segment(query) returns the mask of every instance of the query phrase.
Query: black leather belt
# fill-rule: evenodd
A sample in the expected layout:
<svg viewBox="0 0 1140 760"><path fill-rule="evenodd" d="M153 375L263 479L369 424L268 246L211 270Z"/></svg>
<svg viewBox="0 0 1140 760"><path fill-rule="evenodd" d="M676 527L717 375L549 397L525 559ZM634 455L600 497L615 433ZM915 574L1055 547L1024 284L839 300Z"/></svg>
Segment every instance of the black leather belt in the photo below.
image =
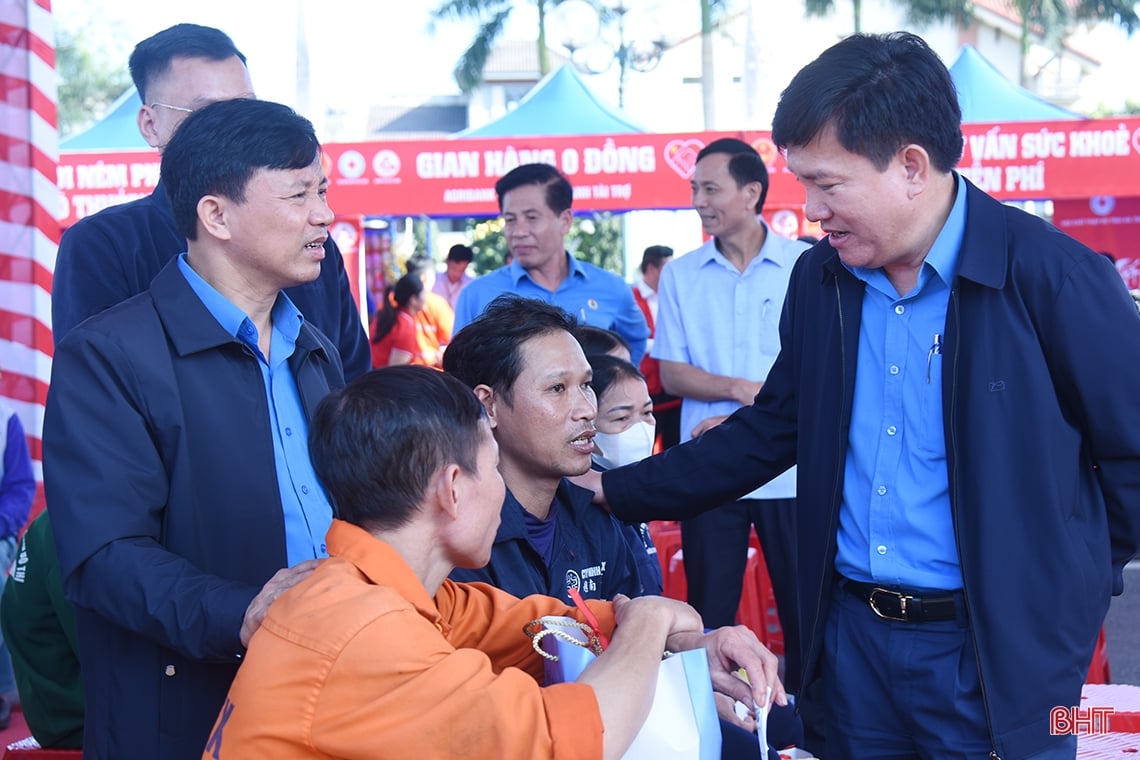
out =
<svg viewBox="0 0 1140 760"><path fill-rule="evenodd" d="M899 589L842 578L841 585L850 594L867 603L878 617L888 620L904 622L929 622L955 620L957 616L958 605L962 603L954 593L946 592L937 593L909 591L905 589Z"/></svg>

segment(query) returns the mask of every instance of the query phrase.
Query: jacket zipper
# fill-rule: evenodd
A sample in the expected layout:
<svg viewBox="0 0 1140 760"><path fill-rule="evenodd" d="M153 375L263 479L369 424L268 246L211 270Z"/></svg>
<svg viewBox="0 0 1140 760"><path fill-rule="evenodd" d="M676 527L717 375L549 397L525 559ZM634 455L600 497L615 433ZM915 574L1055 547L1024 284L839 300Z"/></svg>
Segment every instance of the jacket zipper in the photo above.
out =
<svg viewBox="0 0 1140 760"><path fill-rule="evenodd" d="M837 275L833 279L835 286L840 338L839 353L840 357L841 417L846 413L847 402L846 365L846 339L840 283ZM840 500L840 478L841 468L836 466L828 536L834 536L837 531L836 524ZM821 583L817 596L817 603L814 619L819 621L822 614L823 598L829 578L828 567L828 556L830 552L825 552L820 575ZM843 427L841 423L837 430L836 445L836 461L839 462L842 451ZM806 684L808 679L808 656L804 656L801 668L801 684ZM814 649L820 624L817 622L812 633L812 639L805 655L809 655Z"/></svg>
<svg viewBox="0 0 1140 760"><path fill-rule="evenodd" d="M966 571L961 545L958 503L958 449L956 415L958 396L958 365L961 348L961 341L959 291L956 286L951 289L951 300L954 331L954 350L952 363L950 417L950 434L951 460L954 464L950 480L951 491L950 501L955 529L955 541L959 564L963 579L963 596L972 629L975 620L970 604L969 594L967 590ZM974 638L975 659L983 705L986 715L992 746L996 746L996 741L993 731L993 723L986 692L975 633ZM995 748L989 755L989 760L1002 760Z"/></svg>

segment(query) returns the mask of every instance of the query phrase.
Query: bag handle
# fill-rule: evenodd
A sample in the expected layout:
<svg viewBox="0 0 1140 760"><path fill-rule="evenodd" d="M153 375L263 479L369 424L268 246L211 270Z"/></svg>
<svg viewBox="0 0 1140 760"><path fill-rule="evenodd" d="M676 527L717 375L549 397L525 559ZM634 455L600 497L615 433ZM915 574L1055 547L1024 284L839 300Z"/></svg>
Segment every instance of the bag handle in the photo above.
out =
<svg viewBox="0 0 1140 760"><path fill-rule="evenodd" d="M545 636L552 635L564 641L584 648L599 656L604 649L596 631L588 624L569 618L548 617L531 621L524 626L524 631L532 640L532 646L537 653L547 660L558 661L558 656L547 652L541 648L540 642ZM563 629L576 629L584 632L587 637L586 642Z"/></svg>

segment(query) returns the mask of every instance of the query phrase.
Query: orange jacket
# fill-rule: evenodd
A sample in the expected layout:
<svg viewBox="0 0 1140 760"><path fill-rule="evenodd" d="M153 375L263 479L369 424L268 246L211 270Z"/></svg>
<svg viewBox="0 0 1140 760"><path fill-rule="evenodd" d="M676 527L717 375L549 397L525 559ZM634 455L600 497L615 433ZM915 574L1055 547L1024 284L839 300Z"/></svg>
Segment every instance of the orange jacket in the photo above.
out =
<svg viewBox="0 0 1140 760"><path fill-rule="evenodd" d="M572 683L541 688L543 662L522 630L526 623L544 615L577 615L554 598L536 596L518 599L488 585L444 582L433 600L394 548L357 527L335 519L326 539L330 556L312 575L276 600L254 637L203 754L203 760L234 758L344 758L440 760L462 757L530 760L534 758L600 758L603 728L596 698L590 686ZM589 602L607 634L613 630L612 606L603 602Z"/></svg>

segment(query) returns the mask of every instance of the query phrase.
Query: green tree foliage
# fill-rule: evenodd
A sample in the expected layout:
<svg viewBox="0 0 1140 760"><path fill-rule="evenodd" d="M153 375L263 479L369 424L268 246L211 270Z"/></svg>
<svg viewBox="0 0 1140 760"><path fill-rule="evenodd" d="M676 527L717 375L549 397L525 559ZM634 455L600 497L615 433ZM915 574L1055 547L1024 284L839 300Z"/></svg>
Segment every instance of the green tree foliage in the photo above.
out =
<svg viewBox="0 0 1140 760"><path fill-rule="evenodd" d="M1118 25L1130 35L1140 27L1140 19L1137 15L1134 0L1009 0L1009 4L1020 20L1021 85L1027 86L1030 77L1026 66L1031 40L1034 36L1040 37L1046 46L1059 51L1075 24L1082 22L1109 22Z"/></svg>
<svg viewBox="0 0 1140 760"><path fill-rule="evenodd" d="M899 0L905 6L908 21L917 26L925 26L937 21L953 20L966 25L970 18L970 0ZM820 17L829 15L835 10L835 0L805 0L806 15ZM853 33L862 32L861 19L861 0L853 0Z"/></svg>
<svg viewBox="0 0 1140 760"><path fill-rule="evenodd" d="M124 67L113 65L96 55L84 41L83 33L58 29L56 43L56 67L59 78L58 97L58 116L60 137L67 137L89 126L104 115L109 105L131 86L129 74Z"/></svg>
<svg viewBox="0 0 1140 760"><path fill-rule="evenodd" d="M480 26L467 50L461 56L454 70L454 77L462 92L467 93L477 88L482 82L484 69L496 42L500 37L514 7L514 0L446 0L431 13L434 20L474 19L480 21ZM533 0L538 10L537 50L540 76L550 72L546 41L546 16L549 10L558 5L562 0Z"/></svg>
<svg viewBox="0 0 1140 760"><path fill-rule="evenodd" d="M609 212L597 212L575 217L566 242L568 248L576 258L623 276L621 222L619 217ZM484 274L504 265L508 248L502 232L502 222L500 218L468 220L467 231L474 253L473 268L475 273Z"/></svg>

